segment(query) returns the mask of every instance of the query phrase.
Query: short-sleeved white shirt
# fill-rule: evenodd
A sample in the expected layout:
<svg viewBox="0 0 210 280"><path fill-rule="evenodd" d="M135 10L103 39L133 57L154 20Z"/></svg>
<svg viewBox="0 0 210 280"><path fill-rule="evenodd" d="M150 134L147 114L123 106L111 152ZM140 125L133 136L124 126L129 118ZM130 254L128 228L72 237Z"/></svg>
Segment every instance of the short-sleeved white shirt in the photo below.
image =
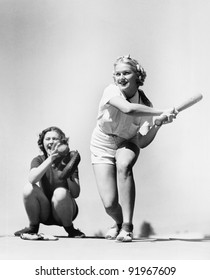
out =
<svg viewBox="0 0 210 280"><path fill-rule="evenodd" d="M129 139L135 136L139 131L144 135L144 127L152 125L153 121L153 117L147 116L140 117L138 116L133 116L126 114L122 112L118 109L108 103L110 99L117 96L121 96L122 98L126 99L124 95L116 85L112 84L105 88L99 106L97 121L97 124L104 133L116 135L125 139ZM129 101L132 103L137 103L144 104L139 96L139 92L137 91L133 98Z"/></svg>

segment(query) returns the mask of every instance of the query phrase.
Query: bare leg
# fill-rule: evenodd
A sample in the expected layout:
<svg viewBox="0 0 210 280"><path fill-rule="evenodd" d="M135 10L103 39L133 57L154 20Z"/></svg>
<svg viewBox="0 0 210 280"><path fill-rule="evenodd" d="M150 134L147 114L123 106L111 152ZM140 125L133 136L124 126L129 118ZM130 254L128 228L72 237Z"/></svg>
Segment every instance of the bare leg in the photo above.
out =
<svg viewBox="0 0 210 280"><path fill-rule="evenodd" d="M65 227L68 227L72 225L72 221L75 213L76 211L76 205L68 190L62 187L55 189L52 199L52 212L55 219L59 224Z"/></svg>
<svg viewBox="0 0 210 280"><path fill-rule="evenodd" d="M72 223L76 213L77 209L76 203L74 199L72 198L70 193L69 190L62 187L59 187L55 189L52 199L52 211L54 219L56 220L59 225L63 226L65 230L68 234L68 237L74 237L81 238L85 237L85 234L78 229L75 229Z"/></svg>
<svg viewBox="0 0 210 280"><path fill-rule="evenodd" d="M108 164L94 164L93 167L97 185L98 187L99 193L106 211L108 215L112 217L117 224L121 224L123 222L122 211L121 207L118 201L118 194L116 178L116 168L114 165Z"/></svg>
<svg viewBox="0 0 210 280"><path fill-rule="evenodd" d="M15 236L21 236L21 234L26 233L32 233L30 234L38 233L39 227L40 222L45 222L48 218L50 214L50 204L47 198L40 187L39 186L35 184L32 185L28 183L25 187L24 190L23 195L24 205L28 216L29 222L29 227L25 228L14 233Z"/></svg>
<svg viewBox="0 0 210 280"><path fill-rule="evenodd" d="M139 154L139 150L138 147L133 144L127 143L126 144L118 149L116 155L117 178L120 198L121 205L122 207L123 217L124 223L132 224L135 200L135 184L133 176L132 168L135 163L137 159Z"/></svg>
<svg viewBox="0 0 210 280"><path fill-rule="evenodd" d="M50 212L50 204L47 198L39 186L35 185L27 184L24 189L23 200L24 198L24 204L29 220L30 224L35 225L36 225L47 220L49 216Z"/></svg>

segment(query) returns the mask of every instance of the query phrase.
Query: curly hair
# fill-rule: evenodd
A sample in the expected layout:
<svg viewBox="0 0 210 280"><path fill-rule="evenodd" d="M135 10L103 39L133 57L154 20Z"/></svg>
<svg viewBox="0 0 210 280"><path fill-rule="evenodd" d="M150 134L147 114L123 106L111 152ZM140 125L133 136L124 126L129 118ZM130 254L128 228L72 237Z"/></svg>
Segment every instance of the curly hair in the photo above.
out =
<svg viewBox="0 0 210 280"><path fill-rule="evenodd" d="M44 154L46 158L47 155L43 144L43 142L44 138L47 132L52 131L54 131L58 133L59 137L59 139L60 143L67 144L69 140L70 139L66 137L63 131L59 128L55 126L50 126L52 127L49 127L43 130L39 135L38 141L37 142L40 149Z"/></svg>
<svg viewBox="0 0 210 280"><path fill-rule="evenodd" d="M125 55L127 56L122 56L118 58L114 64L114 68L120 63L124 63L130 65L130 66L132 69L137 75L137 82L138 86L143 86L146 77L146 73L144 69L139 63L138 61L130 57L130 55ZM115 81L115 78L114 74L113 72L113 77Z"/></svg>

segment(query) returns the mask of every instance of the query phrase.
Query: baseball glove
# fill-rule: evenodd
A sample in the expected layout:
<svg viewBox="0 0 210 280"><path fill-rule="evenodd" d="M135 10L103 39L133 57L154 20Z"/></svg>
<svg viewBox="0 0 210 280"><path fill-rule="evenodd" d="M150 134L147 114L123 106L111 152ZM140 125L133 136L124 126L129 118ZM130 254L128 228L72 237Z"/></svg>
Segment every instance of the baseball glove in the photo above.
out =
<svg viewBox="0 0 210 280"><path fill-rule="evenodd" d="M74 151L70 151L69 154L69 160L66 164L62 171L59 175L59 179L66 179L72 176L73 174L76 170L81 159L79 152L76 150Z"/></svg>

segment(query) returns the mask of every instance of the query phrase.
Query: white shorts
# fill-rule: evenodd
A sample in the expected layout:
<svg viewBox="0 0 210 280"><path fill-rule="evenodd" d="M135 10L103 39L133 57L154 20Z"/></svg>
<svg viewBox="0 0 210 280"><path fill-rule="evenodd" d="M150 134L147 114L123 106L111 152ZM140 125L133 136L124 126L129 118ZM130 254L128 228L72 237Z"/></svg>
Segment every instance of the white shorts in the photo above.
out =
<svg viewBox="0 0 210 280"><path fill-rule="evenodd" d="M136 148L138 147L137 135L130 139L126 139L115 135L110 135L106 134L98 127L96 127L93 132L92 134L90 147L91 153L91 160L92 164L105 163L111 164L114 165L115 163L115 157L117 149L125 143L131 143L135 144Z"/></svg>

